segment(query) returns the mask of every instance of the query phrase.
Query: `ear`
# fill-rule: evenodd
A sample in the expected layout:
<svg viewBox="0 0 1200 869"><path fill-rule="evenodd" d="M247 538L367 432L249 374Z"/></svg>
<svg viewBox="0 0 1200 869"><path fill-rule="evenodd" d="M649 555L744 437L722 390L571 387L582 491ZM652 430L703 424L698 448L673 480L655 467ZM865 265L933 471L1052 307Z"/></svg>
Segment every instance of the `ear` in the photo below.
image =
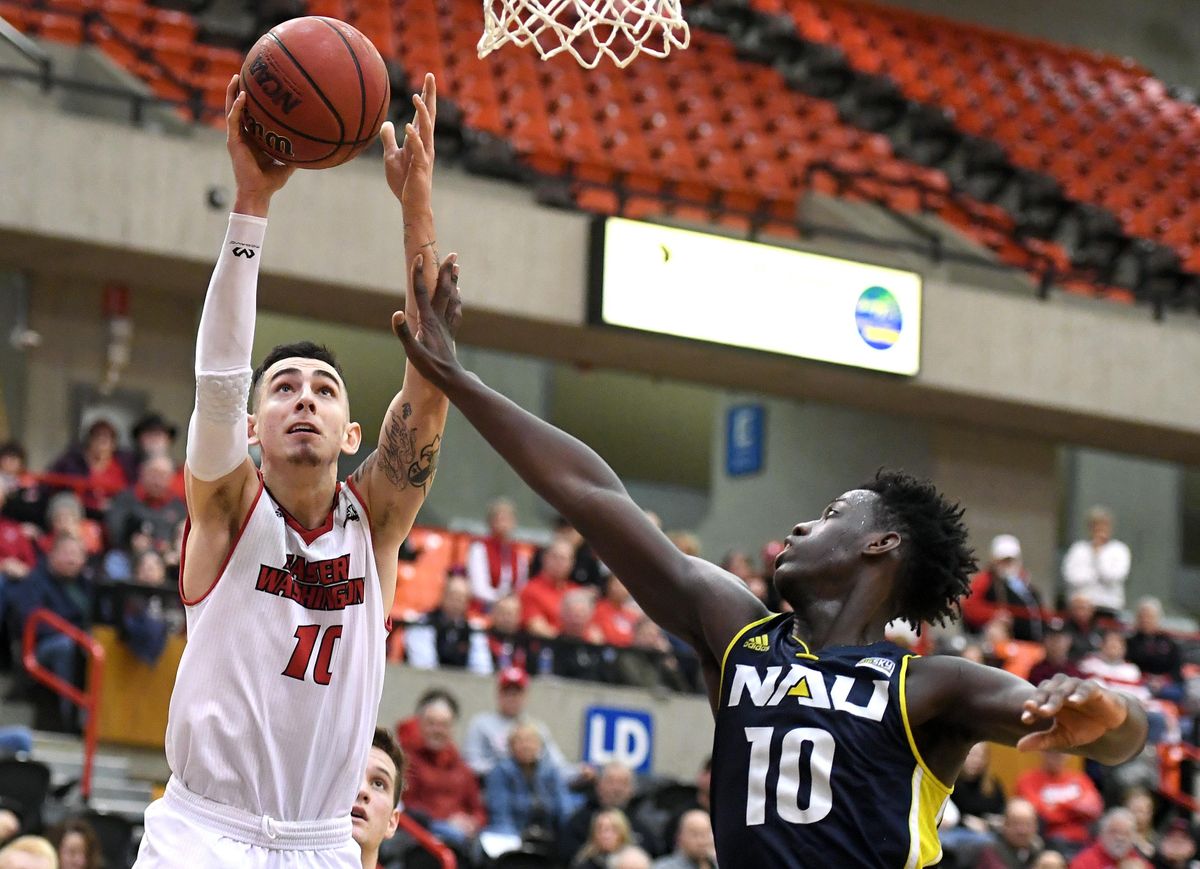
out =
<svg viewBox="0 0 1200 869"><path fill-rule="evenodd" d="M887 531L870 537L864 547L864 554L871 555L882 555L898 549L902 541L901 537L897 532Z"/></svg>
<svg viewBox="0 0 1200 869"><path fill-rule="evenodd" d="M384 839L391 839L398 829L401 811L397 806L393 811L389 817L388 825L385 832Z"/></svg>
<svg viewBox="0 0 1200 869"><path fill-rule="evenodd" d="M247 429L248 445L258 446L260 443L256 431L256 416L253 414L247 414Z"/></svg>
<svg viewBox="0 0 1200 869"><path fill-rule="evenodd" d="M343 439L341 447L341 452L348 455L353 455L357 453L361 445L362 439L362 432L361 425L356 422L350 422L347 425L343 435Z"/></svg>

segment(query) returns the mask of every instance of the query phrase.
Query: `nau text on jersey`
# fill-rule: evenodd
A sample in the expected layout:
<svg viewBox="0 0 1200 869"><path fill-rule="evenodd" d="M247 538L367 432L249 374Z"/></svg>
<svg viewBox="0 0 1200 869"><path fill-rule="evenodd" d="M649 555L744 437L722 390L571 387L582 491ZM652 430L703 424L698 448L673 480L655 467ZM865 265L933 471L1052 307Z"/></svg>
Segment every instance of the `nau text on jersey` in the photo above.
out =
<svg viewBox="0 0 1200 869"><path fill-rule="evenodd" d="M820 709L830 709L874 721L881 721L889 703L888 679L867 680L845 675L829 675L801 664L792 664L786 669L782 666L769 666L763 671L751 665L738 664L733 675L727 705L734 708L745 702L757 707L773 707L785 702L796 702L800 705Z"/></svg>
<svg viewBox="0 0 1200 869"><path fill-rule="evenodd" d="M331 559L309 562L297 555L289 554L282 568L261 565L255 588L261 592L290 599L311 610L342 610L349 606L362 604L364 599L364 578L350 578L350 554Z"/></svg>

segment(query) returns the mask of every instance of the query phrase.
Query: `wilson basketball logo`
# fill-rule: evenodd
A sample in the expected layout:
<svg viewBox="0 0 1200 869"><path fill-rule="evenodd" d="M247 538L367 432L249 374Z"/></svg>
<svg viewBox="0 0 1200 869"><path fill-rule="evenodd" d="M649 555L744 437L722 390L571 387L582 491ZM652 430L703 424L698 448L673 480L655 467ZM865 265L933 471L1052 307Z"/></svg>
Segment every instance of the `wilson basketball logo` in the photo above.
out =
<svg viewBox="0 0 1200 869"><path fill-rule="evenodd" d="M290 139L264 127L247 109L243 111L243 123L245 127L261 144L269 153L289 157L293 156L293 146Z"/></svg>

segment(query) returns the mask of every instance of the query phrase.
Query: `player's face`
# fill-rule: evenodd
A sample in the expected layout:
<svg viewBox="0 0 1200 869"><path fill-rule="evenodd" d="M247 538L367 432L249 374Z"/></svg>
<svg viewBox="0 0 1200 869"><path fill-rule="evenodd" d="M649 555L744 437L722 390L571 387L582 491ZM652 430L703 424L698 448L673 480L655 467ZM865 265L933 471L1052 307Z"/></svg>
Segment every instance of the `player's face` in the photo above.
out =
<svg viewBox="0 0 1200 869"><path fill-rule="evenodd" d="M294 357L277 361L263 376L250 429L251 442L261 444L264 460L299 466L317 467L335 464L340 453L352 454L357 451L361 438L360 426L350 421L347 393L344 385L332 367L318 360Z"/></svg>
<svg viewBox="0 0 1200 869"><path fill-rule="evenodd" d="M876 513L878 495L867 490L853 490L843 494L828 504L818 518L797 524L786 540L786 546L775 560L774 581L781 595L795 606L799 600L840 597L844 592L841 581L860 567L865 554L880 543L885 534L877 528Z"/></svg>
<svg viewBox="0 0 1200 869"><path fill-rule="evenodd" d="M362 784L351 813L353 838L363 848L378 849L383 840L391 837L396 831L400 813L395 807L393 794L396 772L395 765L387 753L376 747L372 747Z"/></svg>

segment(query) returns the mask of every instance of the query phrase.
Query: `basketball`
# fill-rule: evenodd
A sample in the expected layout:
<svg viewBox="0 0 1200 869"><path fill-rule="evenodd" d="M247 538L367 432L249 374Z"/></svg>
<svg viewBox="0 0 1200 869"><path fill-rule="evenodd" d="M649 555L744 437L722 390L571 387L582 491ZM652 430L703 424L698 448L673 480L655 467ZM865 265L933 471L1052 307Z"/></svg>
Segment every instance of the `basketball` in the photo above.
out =
<svg viewBox="0 0 1200 869"><path fill-rule="evenodd" d="M377 135L386 116L391 89L384 61L374 45L355 27L333 18L310 16L285 21L261 37L248 53L241 69L241 87L248 94L241 123L256 145L276 160L302 168L317 169L336 166L355 158Z"/></svg>

